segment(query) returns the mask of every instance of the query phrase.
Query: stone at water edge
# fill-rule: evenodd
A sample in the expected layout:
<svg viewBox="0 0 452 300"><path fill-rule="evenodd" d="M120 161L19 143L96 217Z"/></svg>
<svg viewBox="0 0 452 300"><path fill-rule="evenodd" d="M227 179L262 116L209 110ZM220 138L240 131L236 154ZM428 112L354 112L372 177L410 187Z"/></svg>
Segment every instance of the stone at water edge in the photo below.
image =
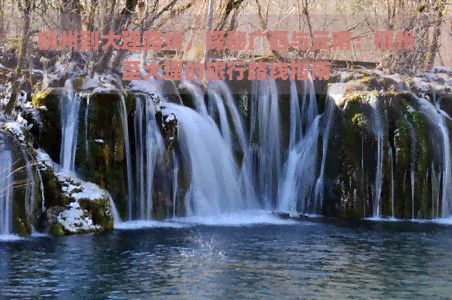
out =
<svg viewBox="0 0 452 300"><path fill-rule="evenodd" d="M99 232L112 229L114 224L113 216L110 201L110 196L107 191L90 182L85 182L62 170L58 170L58 167L44 151L38 149L37 156L39 167L43 175L45 190L52 199L46 199L46 203L50 204L46 211L42 226L45 230L56 236L94 232ZM49 195L49 189L53 190L54 194Z"/></svg>

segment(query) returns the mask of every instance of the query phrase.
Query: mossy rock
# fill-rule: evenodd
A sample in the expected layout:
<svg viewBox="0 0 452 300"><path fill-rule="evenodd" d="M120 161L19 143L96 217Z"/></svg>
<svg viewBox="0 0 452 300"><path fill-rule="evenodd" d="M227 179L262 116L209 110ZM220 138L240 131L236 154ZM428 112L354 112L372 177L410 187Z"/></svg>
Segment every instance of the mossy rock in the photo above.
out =
<svg viewBox="0 0 452 300"><path fill-rule="evenodd" d="M0 139L4 147L12 153L12 192L13 196L12 207L12 231L19 235L30 235L32 230L32 226L36 224L41 212L41 206L42 200L39 182L39 175L35 164L31 146L27 146L25 141L28 140L27 133L23 131L17 124L14 128L14 135L9 131L0 130Z"/></svg>
<svg viewBox="0 0 452 300"><path fill-rule="evenodd" d="M63 89L49 88L45 89L36 91L32 97L32 104L39 112L42 123L38 131L38 136L34 137L37 139L38 143L50 156L54 161L58 161L59 159L61 140L61 126L60 107L60 103L67 93Z"/></svg>
<svg viewBox="0 0 452 300"><path fill-rule="evenodd" d="M59 223L55 223L57 224L53 224L50 229L50 234L57 237L60 237L65 235L65 232L63 228L63 225Z"/></svg>

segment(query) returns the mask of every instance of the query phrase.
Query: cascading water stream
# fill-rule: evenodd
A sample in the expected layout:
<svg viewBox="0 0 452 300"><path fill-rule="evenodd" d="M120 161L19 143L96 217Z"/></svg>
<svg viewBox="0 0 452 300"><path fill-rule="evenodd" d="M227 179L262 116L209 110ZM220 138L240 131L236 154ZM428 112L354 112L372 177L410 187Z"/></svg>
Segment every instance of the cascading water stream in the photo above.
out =
<svg viewBox="0 0 452 300"><path fill-rule="evenodd" d="M233 128L238 140L243 156L241 164L240 178L242 194L246 199L255 199L256 195L254 189L252 185L252 161L251 157L250 148L247 142L246 134L244 125L236 105L235 104L233 96L230 89L227 84L223 81L218 81L211 84L213 89L219 91L223 98L226 102L226 106L227 110L231 116L232 120Z"/></svg>
<svg viewBox="0 0 452 300"><path fill-rule="evenodd" d="M314 207L313 212L317 213L319 208L320 212L321 212L323 208L324 186L324 176L329 136L333 122L334 115L335 111L336 103L341 98L345 91L345 85L341 84L343 82L345 75L341 75L341 83L333 85L328 89L326 100L326 107L325 111L322 115L323 118L326 119L326 124L323 133L322 158L320 169L320 173L315 186L314 203Z"/></svg>
<svg viewBox="0 0 452 300"><path fill-rule="evenodd" d="M122 94L119 94L120 98L119 106L119 110L124 136L125 153L126 159L127 180L128 196L128 219L131 220L132 218L132 199L134 199L133 189L132 174L132 163L130 145L129 132L127 118L127 112L126 107L125 100Z"/></svg>
<svg viewBox="0 0 452 300"><path fill-rule="evenodd" d="M60 101L63 101L61 113L62 127L62 138L60 154L60 164L63 169L72 173L75 173L75 161L77 149L80 109L82 100L82 96L78 94L74 94L71 89L69 89L66 96ZM120 98L119 109L124 130L124 134L126 153L126 158L128 173L128 183L131 177L131 171L129 167L131 164L129 144L128 130L126 118L125 101L123 96L119 95ZM88 130L88 124L90 96L87 97L86 109L84 113L85 147L86 152L85 155L89 155ZM119 217L114 204L113 200L111 200L113 214L115 218L115 222L119 221ZM26 154L24 154L27 161L26 165L28 174L32 174L32 170L27 158ZM31 193L32 196L34 193L34 176L33 179ZM130 184L129 191L131 191L131 184Z"/></svg>
<svg viewBox="0 0 452 300"><path fill-rule="evenodd" d="M395 217L395 190L394 171L394 161L393 155L394 157L393 151L394 151L392 147L390 147L390 150L388 154L389 157L389 161L391 169L391 216L393 220Z"/></svg>
<svg viewBox="0 0 452 300"><path fill-rule="evenodd" d="M144 220L148 221L152 219L153 207L153 184L154 172L157 159L157 155L163 153L164 149L163 139L160 134L155 118L155 109L153 99L148 95L137 95L136 99L135 120L135 162L136 184L136 191L135 196L129 204L129 220ZM134 205L130 204L134 201Z"/></svg>
<svg viewBox="0 0 452 300"><path fill-rule="evenodd" d="M81 98L79 94L68 93L67 97L63 98L63 108L61 113L62 127L62 143L60 153L60 163L64 170L74 172L74 166L76 154L79 114L81 102Z"/></svg>
<svg viewBox="0 0 452 300"><path fill-rule="evenodd" d="M299 109L298 91L294 82L291 83L290 91L291 95L290 99L291 103L290 141L289 142L288 157L284 165L284 175L280 181L278 191L278 201L277 210L285 212L294 213L298 210L304 213L315 213L316 205L309 201L315 197L313 188L316 184L315 172L313 172L317 167L319 128L320 120L322 115L317 115L317 105L315 96L315 92L312 80L310 80L304 84L305 90L302 100L303 102L301 112ZM324 151L326 151L326 146L330 124L332 109L333 104L329 102L327 111L324 115L327 120L326 133L324 137ZM309 105L306 105L306 99L309 95ZM322 183L318 182L317 193ZM305 115L307 116L307 120L303 121Z"/></svg>
<svg viewBox="0 0 452 300"><path fill-rule="evenodd" d="M381 195L383 180L383 157L384 153L383 148L383 144L384 134L377 99L373 99L371 103L373 110L373 126L374 132L377 138L377 160L375 178L374 188L373 207L373 217L378 219L380 216L381 199Z"/></svg>
<svg viewBox="0 0 452 300"><path fill-rule="evenodd" d="M412 213L411 213L413 221L415 218L415 189L416 159L416 134L415 130L413 126L408 120L405 115L405 117L406 121L408 125L408 130L409 128L411 142L410 153L410 171L411 191Z"/></svg>
<svg viewBox="0 0 452 300"><path fill-rule="evenodd" d="M214 215L226 212L233 212L255 207L253 204L254 199L242 199L238 177L238 170L233 157L230 146L226 143L219 130L210 120L210 116L205 116L187 107L181 106L175 104L167 103L165 110L176 115L179 126L179 141L181 149L184 166L188 167L190 174L191 182L185 201L187 215L192 216L194 215L199 216Z"/></svg>
<svg viewBox="0 0 452 300"><path fill-rule="evenodd" d="M200 87L190 81L183 81L183 84L193 97L194 103L196 108L200 113L204 115L208 115L207 108L204 99L204 94L202 91Z"/></svg>
<svg viewBox="0 0 452 300"><path fill-rule="evenodd" d="M432 163L431 168L431 180L432 190L431 188L432 196L432 215L435 219L440 217L439 213L440 195L440 175L436 172L433 161Z"/></svg>
<svg viewBox="0 0 452 300"><path fill-rule="evenodd" d="M89 116L90 100L90 95L88 95L86 101L86 106L84 120L85 139L85 156L88 157L89 157L90 152L89 148L88 131L88 120Z"/></svg>
<svg viewBox="0 0 452 300"><path fill-rule="evenodd" d="M434 166L431 167L432 172L431 176L432 180L432 201L436 196L438 200L436 204L436 217L440 217L444 218L450 216L450 203L452 195L451 167L449 131L446 122L450 118L440 107L441 98L436 100L434 105L429 101L421 97L417 97L414 93L410 93L411 98L417 102L418 110L425 114L428 119L436 128L441 139L442 165L441 171L438 175L435 170ZM439 208L440 206L440 198L441 200L441 205L442 209L440 214Z"/></svg>
<svg viewBox="0 0 452 300"><path fill-rule="evenodd" d="M289 149L292 149L294 145L298 142L301 137L303 133L300 129L302 126L303 115L303 111L300 112L300 108L297 89L295 81L291 81L290 88L290 93L291 97L290 100L290 132Z"/></svg>
<svg viewBox="0 0 452 300"><path fill-rule="evenodd" d="M315 183L315 172L312 171L316 169L319 129L319 121L321 116L317 115L305 136L289 152L287 160L284 167L284 176L280 185L278 196L279 199L277 209L283 212L296 213L299 208L304 213L309 213L308 208L312 206L307 202L311 197L311 191Z"/></svg>
<svg viewBox="0 0 452 300"><path fill-rule="evenodd" d="M173 200L173 218L175 218L177 214L177 210L178 190L178 184L179 166L179 162L176 155L175 154L174 150L172 153L173 159L173 167L172 171L173 185Z"/></svg>
<svg viewBox="0 0 452 300"><path fill-rule="evenodd" d="M223 103L223 100L220 95L215 91L209 91L208 94L210 95L209 99L211 99L213 104L214 102L219 115L220 120L221 130L223 137L227 143L228 145L232 145L231 131L229 125L225 107Z"/></svg>
<svg viewBox="0 0 452 300"><path fill-rule="evenodd" d="M250 151L258 150L256 159L257 171L254 175L253 181L256 187L258 197L263 200L264 206L267 210L272 210L274 207L272 203L277 195L277 184L280 177L282 164L281 163L281 143L280 139L281 133L279 115L278 92L275 80L267 80L253 82L251 105L250 144ZM252 157L253 153L248 155Z"/></svg>
<svg viewBox="0 0 452 300"><path fill-rule="evenodd" d="M450 203L452 195L451 168L450 145L449 133L446 121L448 117L447 113L440 109L441 99L436 100L436 108L440 117L439 121L439 125L443 138L443 156L442 189L443 187L442 196L442 212L441 217L445 218L446 217L450 216Z"/></svg>
<svg viewBox="0 0 452 300"><path fill-rule="evenodd" d="M12 213L13 191L13 165L12 152L9 150L7 150L3 140L0 139L0 235L8 235L12 233Z"/></svg>

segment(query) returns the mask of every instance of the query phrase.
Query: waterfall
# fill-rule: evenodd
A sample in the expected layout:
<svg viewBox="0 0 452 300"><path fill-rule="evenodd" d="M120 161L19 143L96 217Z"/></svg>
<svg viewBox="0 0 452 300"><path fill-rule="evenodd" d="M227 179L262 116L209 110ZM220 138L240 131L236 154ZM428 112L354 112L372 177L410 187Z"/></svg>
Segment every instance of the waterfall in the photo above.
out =
<svg viewBox="0 0 452 300"><path fill-rule="evenodd" d="M296 85L295 81L291 81L290 88L290 134L289 149L292 149L295 143L297 143L301 137L300 134L302 135L302 130L298 130L303 127L302 126L303 115L303 111L300 112L300 108L298 94Z"/></svg>
<svg viewBox="0 0 452 300"><path fill-rule="evenodd" d="M194 104L196 108L201 114L206 115L208 114L207 111L206 105L204 99L204 94L199 86L198 86L190 81L183 81L183 85L191 94L193 96Z"/></svg>
<svg viewBox="0 0 452 300"><path fill-rule="evenodd" d="M124 97L121 93L120 96L119 111L122 124L122 128L124 133L124 141L126 160L127 179L128 197L128 217L130 221L132 218L132 199L134 199L133 188L132 189L133 184L132 179L132 163L130 145L129 132L128 127L126 106Z"/></svg>
<svg viewBox="0 0 452 300"><path fill-rule="evenodd" d="M143 105L142 101L136 96L135 124L135 139L136 143L135 148L135 159L137 167L135 171L136 175L135 181L137 184L136 201L135 203L138 216L139 219L145 219L145 196L146 196L144 191L145 187L144 168L144 153L146 145L144 145L143 140L143 114L144 114L142 105Z"/></svg>
<svg viewBox="0 0 452 300"><path fill-rule="evenodd" d="M373 209L373 218L380 218L381 196L382 187L383 181L383 166L384 144L383 146L384 136L383 129L378 104L378 98L374 98L371 104L373 108L373 128L377 138L377 157L375 179L374 186Z"/></svg>
<svg viewBox="0 0 452 300"><path fill-rule="evenodd" d="M115 204L114 201L109 193L108 192L109 200L111 207L112 216L114 221L114 225L121 223L121 219L118 212Z"/></svg>
<svg viewBox="0 0 452 300"><path fill-rule="evenodd" d="M179 167L179 163L174 151L172 152L173 160L173 164L172 173L173 183L172 181L173 187L172 185L173 191L173 218L177 217L176 216L177 210L178 183Z"/></svg>
<svg viewBox="0 0 452 300"><path fill-rule="evenodd" d="M329 100L329 96L327 96L327 110L321 115L317 115L317 104L314 87L311 79L304 84L305 91L302 98L301 112L298 96L298 92L295 83L291 81L290 91L291 95L290 100L291 117L290 122L290 139L289 143L288 156L283 168L283 177L281 178L278 190L278 202L277 209L281 211L293 213L300 211L304 213L316 213L317 207L315 202L317 193L323 188L323 170L316 184L316 172L317 166L318 148L318 144L320 129L320 121L322 117L326 122L323 144L323 152L325 159L322 159L322 167L325 163L326 157L326 150L329 131L331 124L334 102ZM309 105L306 105L306 100L309 96ZM308 116L305 120L303 116Z"/></svg>
<svg viewBox="0 0 452 300"><path fill-rule="evenodd" d="M256 198L254 189L252 185L252 153L250 153L250 148L247 142L245 127L239 113L239 111L234 101L233 96L230 89L227 84L223 81L219 81L211 83L212 88L218 91L223 97L224 101L226 101L226 108L232 118L233 130L237 137L240 148L243 154L243 158L241 164L240 179L242 194L246 199L254 199Z"/></svg>
<svg viewBox="0 0 452 300"><path fill-rule="evenodd" d="M208 91L209 97L212 101L211 103L215 103L220 119L221 130L223 137L227 143L227 144L232 146L231 130L230 129L228 121L225 107L223 103L223 99L221 97L217 92L213 91ZM213 112L211 112L212 116Z"/></svg>
<svg viewBox="0 0 452 300"><path fill-rule="evenodd" d="M439 125L443 139L443 150L442 148L443 155L443 159L442 184L442 212L441 217L447 217L451 215L450 208L450 203L452 195L451 169L450 144L449 133L446 122L448 115L444 111L440 109L440 99L436 104L439 116Z"/></svg>
<svg viewBox="0 0 452 300"><path fill-rule="evenodd" d="M64 170L72 172L74 171L75 155L76 157L77 139L78 130L79 112L81 103L81 99L80 95L72 93L63 98L63 106L61 114L62 128L62 143L60 153L60 163Z"/></svg>
<svg viewBox="0 0 452 300"><path fill-rule="evenodd" d="M407 120L406 115L405 118L408 125L408 128L410 132L411 145L410 154L411 157L410 162L410 171L411 189L411 193L412 211L411 215L413 220L415 219L415 179L416 169L415 171L416 165L416 133L414 128L412 124Z"/></svg>
<svg viewBox="0 0 452 300"><path fill-rule="evenodd" d="M311 213L315 211L310 210L309 201L311 197L311 190L315 182L315 174L317 158L317 153L319 133L319 126L320 114L314 120L307 133L289 152L287 160L284 167L284 174L278 195L278 205L277 209L280 211L294 213L300 210L304 213Z"/></svg>
<svg viewBox="0 0 452 300"><path fill-rule="evenodd" d="M333 122L334 115L335 109L335 104L342 96L345 91L345 86L341 84L337 84L331 86L327 93L326 102L326 107L325 111L322 115L323 118L326 119L326 124L323 133L322 158L320 169L320 174L318 178L315 186L314 205L314 212L318 212L317 205L319 205L320 213L323 208L324 184L324 174L326 161L329 136Z"/></svg>
<svg viewBox="0 0 452 300"><path fill-rule="evenodd" d="M3 140L0 139L0 235L7 235L12 233L12 213L13 191L13 165L12 152L6 149L6 146Z"/></svg>
<svg viewBox="0 0 452 300"><path fill-rule="evenodd" d="M219 214L225 212L233 212L249 208L252 204L253 199L242 199L238 177L238 169L234 160L230 145L228 145L222 136L217 126L210 121L210 117L201 114L187 107L167 103L165 105L168 112L175 114L178 120L179 128L179 139L184 165L188 167L191 176L191 181L189 189L187 193L185 202L187 215L193 215L202 216Z"/></svg>
<svg viewBox="0 0 452 300"><path fill-rule="evenodd" d="M439 213L440 193L440 180L439 175L436 171L434 167L434 163L432 161L431 170L431 180L432 190L431 188L432 196L432 217L439 218Z"/></svg>
<svg viewBox="0 0 452 300"><path fill-rule="evenodd" d="M310 124L312 124L318 112L317 109L317 102L315 89L313 81L310 73L309 72L309 77L307 81L304 81L305 91L304 89L303 100L303 104L302 111L304 112L306 109L306 100L308 96L309 98L309 102L307 112L307 118L304 123L305 124L304 131L302 132L306 132L309 128Z"/></svg>
<svg viewBox="0 0 452 300"><path fill-rule="evenodd" d="M88 95L86 101L86 107L84 119L85 138L85 156L88 157L89 157L89 150L88 129L88 119L89 115L90 99L90 95Z"/></svg>
<svg viewBox="0 0 452 300"><path fill-rule="evenodd" d="M394 157L393 159L394 153L393 155L394 150L393 147L390 147L390 150L388 154L389 156L389 161L391 168L391 216L394 220L395 216L395 190L394 171Z"/></svg>
<svg viewBox="0 0 452 300"><path fill-rule="evenodd" d="M269 210L274 208L272 202L276 199L277 193L277 186L281 171L281 143L280 139L281 133L279 115L278 92L275 80L267 80L263 81L254 81L251 102L250 147L250 151L257 150L257 161L256 163L257 171L254 175L253 181L257 189L258 195L263 201L265 208ZM250 152L249 156L254 155Z"/></svg>
<svg viewBox="0 0 452 300"><path fill-rule="evenodd" d="M419 106L418 109L426 115L428 119L436 128L441 139L442 165L439 175L435 170L433 164L431 169L432 171L432 202L437 196L436 211L436 217L446 217L450 216L450 203L452 195L451 161L450 154L450 144L449 132L446 121L450 119L446 112L445 112L440 108L441 98L437 99L434 106L430 101L422 97L418 97L414 94L410 92L410 96L416 101ZM440 203L442 208L441 213L439 212Z"/></svg>
<svg viewBox="0 0 452 300"><path fill-rule="evenodd" d="M135 132L135 157L136 191L131 201L129 201L129 220L151 220L153 211L153 181L156 162L158 154L162 154L164 150L164 143L155 119L155 109L153 99L147 95L137 95L136 100L136 104L134 124Z"/></svg>

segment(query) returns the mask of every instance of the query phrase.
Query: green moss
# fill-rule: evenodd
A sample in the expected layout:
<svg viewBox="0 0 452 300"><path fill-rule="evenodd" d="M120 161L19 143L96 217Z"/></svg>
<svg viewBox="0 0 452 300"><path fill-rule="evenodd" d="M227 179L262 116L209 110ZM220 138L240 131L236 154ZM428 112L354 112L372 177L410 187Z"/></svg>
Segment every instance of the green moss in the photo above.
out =
<svg viewBox="0 0 452 300"><path fill-rule="evenodd" d="M29 236L31 233L31 228L22 218L18 217L15 218L15 223L16 223L14 227L15 228L15 232L20 236Z"/></svg>
<svg viewBox="0 0 452 300"><path fill-rule="evenodd" d="M365 95L361 94L359 94L355 93L350 95L346 98L347 104L348 105L353 105L360 104L364 101Z"/></svg>
<svg viewBox="0 0 452 300"><path fill-rule="evenodd" d="M52 89L47 88L45 89L39 90L34 93L32 97L32 105L38 108L47 105L49 98L50 95L52 91Z"/></svg>
<svg viewBox="0 0 452 300"><path fill-rule="evenodd" d="M65 235L65 232L63 228L63 225L59 223L55 223L57 224L53 224L50 229L50 234L57 237L60 237Z"/></svg>
<svg viewBox="0 0 452 300"><path fill-rule="evenodd" d="M365 76L361 78L361 82L364 84L369 84L370 82L370 78L369 76Z"/></svg>
<svg viewBox="0 0 452 300"><path fill-rule="evenodd" d="M364 114L362 113L356 113L352 118L352 122L355 126L360 127L361 127L367 124L367 120Z"/></svg>
<svg viewBox="0 0 452 300"><path fill-rule="evenodd" d="M75 80L72 81L73 87L76 90L80 90L82 88L84 79L82 76L77 77Z"/></svg>
<svg viewBox="0 0 452 300"><path fill-rule="evenodd" d="M108 230L113 229L114 223L113 217L111 213L111 207L108 199L99 199L95 200L87 199L80 199L79 201L80 207L90 212L95 225L100 225L104 230Z"/></svg>

